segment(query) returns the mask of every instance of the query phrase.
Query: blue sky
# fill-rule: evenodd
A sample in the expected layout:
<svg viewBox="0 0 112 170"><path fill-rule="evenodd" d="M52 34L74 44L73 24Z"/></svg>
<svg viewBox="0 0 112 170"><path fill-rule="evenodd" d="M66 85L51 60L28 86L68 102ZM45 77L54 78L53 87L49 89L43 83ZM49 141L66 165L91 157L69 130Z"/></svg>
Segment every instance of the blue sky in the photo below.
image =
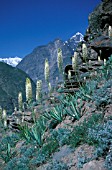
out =
<svg viewBox="0 0 112 170"><path fill-rule="evenodd" d="M0 0L0 57L12 57L16 56L23 57L31 52L37 46L46 44L50 41L52 41L56 38L61 38L62 40L66 40L76 33L77 32L81 32L83 35L88 25L88 16L93 10L101 1L102 0L45 0Z"/></svg>

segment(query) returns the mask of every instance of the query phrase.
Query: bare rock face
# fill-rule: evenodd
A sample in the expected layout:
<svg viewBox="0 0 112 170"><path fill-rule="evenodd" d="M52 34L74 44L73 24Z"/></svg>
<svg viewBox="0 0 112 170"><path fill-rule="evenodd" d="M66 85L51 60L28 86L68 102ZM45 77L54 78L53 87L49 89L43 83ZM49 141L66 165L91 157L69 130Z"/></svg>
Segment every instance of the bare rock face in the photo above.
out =
<svg viewBox="0 0 112 170"><path fill-rule="evenodd" d="M106 168L104 168L103 163L104 165L104 161L102 160L98 161L96 160L92 160L94 161L90 161L89 163L84 164L83 168L81 169L84 170L106 170Z"/></svg>
<svg viewBox="0 0 112 170"><path fill-rule="evenodd" d="M101 59L105 59L104 58L108 59L108 58L112 53L112 37L109 37L109 35L108 30L110 25L112 28L112 0L102 0L102 3L98 5L94 11L90 14L88 18L89 24L88 29L86 31L86 35L85 33L84 39L86 42L88 46L88 49L94 49L96 51L97 55L101 55ZM90 51L89 55L92 56L92 52ZM101 54L100 52L101 50Z"/></svg>
<svg viewBox="0 0 112 170"><path fill-rule="evenodd" d="M103 0L95 9L89 16L88 21L89 19L89 24L88 28L84 37L85 42L83 42L79 43L76 49L77 55L77 68L76 72L73 71L72 66L73 65L67 65L65 68L65 80L69 79L68 78L68 74L69 70L71 71L71 75L75 81L76 74L80 76L77 76L79 81L82 82L84 82L84 78L89 79L87 78L91 75L90 74L95 76L95 72L97 69L101 69L101 65L103 64L104 60L104 59L108 60L112 53L112 38L111 33L109 36L109 30L112 26L112 0ZM82 44L85 43L87 48L87 50L86 63L84 60L82 55L83 53L82 48ZM99 59L100 57L100 61Z"/></svg>
<svg viewBox="0 0 112 170"><path fill-rule="evenodd" d="M87 29L86 33L84 37L85 42L84 43L86 44L88 51L87 61L91 60L92 61L98 60L98 56L100 56L101 60L108 59L112 53L112 37L110 36L109 35L109 26L111 26L112 28L112 0L103 0L95 9L89 16L88 21L89 19L89 25ZM76 49L76 51L78 54L78 59L80 62L80 65L82 65L83 61L82 54L82 43L80 43ZM82 62L80 61L81 60L82 60Z"/></svg>
<svg viewBox="0 0 112 170"><path fill-rule="evenodd" d="M105 32L110 24L112 27L112 0L103 0L103 1L100 5L99 4L96 8L89 16L88 18L89 22L89 28L88 26L89 33L94 35L95 34L97 35L102 34L102 31L105 35L107 32L105 34Z"/></svg>
<svg viewBox="0 0 112 170"><path fill-rule="evenodd" d="M107 58L105 59L109 59L108 58L112 53L112 39L111 39L107 36L99 36L99 37L92 41L91 45L90 43L91 48L95 49L97 52L98 54L101 49L101 55L100 53L101 59Z"/></svg>

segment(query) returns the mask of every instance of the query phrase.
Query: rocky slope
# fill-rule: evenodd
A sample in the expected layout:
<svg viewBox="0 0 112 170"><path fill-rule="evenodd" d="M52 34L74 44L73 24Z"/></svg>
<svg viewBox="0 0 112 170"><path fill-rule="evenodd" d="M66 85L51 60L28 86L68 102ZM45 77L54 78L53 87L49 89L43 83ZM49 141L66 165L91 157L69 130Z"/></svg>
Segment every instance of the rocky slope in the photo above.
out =
<svg viewBox="0 0 112 170"><path fill-rule="evenodd" d="M7 130L7 135L1 137L0 155L2 155L0 160L1 170L5 168L6 169L26 169L30 170L34 169L41 170L89 170L91 169L96 170L111 170L112 168L112 112L112 79L111 81L112 73L112 56L106 66L102 67L102 71L97 69L97 73L95 77L86 82L86 85L81 88L73 95L67 94L69 95L60 94L58 93L57 99L52 97L48 97L39 104L29 108L23 112L19 111L12 114L8 119L10 123L8 127L12 129ZM34 109L36 118L36 123L32 121L32 109ZM11 147L11 151L9 157L7 153L7 144ZM19 133L14 133L15 129L18 132L18 124L20 124L21 129ZM52 109L54 106L57 112L53 114L51 108ZM49 105L46 112L44 109L44 105ZM24 114L24 122L20 122L23 116ZM78 120L76 117L77 114L80 118ZM47 120L45 116L49 115ZM51 112L48 113L48 108ZM2 128L1 132L3 132L3 126Z"/></svg>
<svg viewBox="0 0 112 170"><path fill-rule="evenodd" d="M56 80L56 77L59 77L59 74L57 66L57 49L60 48L62 49L63 55L64 66L65 66L71 62L71 60L70 58L73 54L76 48L77 44L81 41L83 41L83 36L81 33L77 33L67 41L65 41L65 42L59 39L57 39L44 46L40 46L34 49L32 53L28 55L19 63L17 67L26 72L35 82L40 79L43 80L43 84L44 82L44 63L46 58L48 58L50 66L50 80L51 84L55 84Z"/></svg>
<svg viewBox="0 0 112 170"><path fill-rule="evenodd" d="M21 91L23 94L24 102L25 100L25 83L26 79L28 76L28 75L19 69L17 68L15 68L6 64L7 63L0 62L0 106L8 110L8 112L11 108L11 111L14 107L14 104L17 104L18 93ZM32 81L33 89L34 91L35 89L35 85Z"/></svg>
<svg viewBox="0 0 112 170"><path fill-rule="evenodd" d="M98 170L112 170L112 99L112 56L110 58L111 46L111 37L107 33L106 38L110 42L110 46L107 47L104 39L99 44L96 38L90 40L87 38L85 42L88 50L88 54L86 62L83 60L81 44L77 47L78 57L78 67L77 71L80 76L89 73L85 80L83 76L83 86L80 85L76 91L74 89L74 94L70 95L69 90L67 95L63 92L59 96L60 90L53 92L58 93L58 97L56 94L51 94L54 96L47 98L33 107L37 119L36 123L30 124L29 127L25 126L24 125L28 120L26 119L18 135L18 133L9 133L6 138L6 131L5 136L1 138L1 148L0 146L1 156L0 165L6 169L26 169L30 170L34 169L39 170L59 170L57 169L66 170L91 170L89 169ZM112 1L103 0L103 1L95 10L95 11L99 9L104 4L110 8ZM104 50L106 56L100 55L102 61L98 61L99 48L97 52L97 49L100 45L100 50ZM32 108L30 107L24 114L25 116L33 118L30 116L32 113ZM7 145L11 146L10 155L6 153L8 153ZM96 34L97 38L103 38L103 30L100 36ZM20 112L15 112L12 116L18 117L16 116L20 114ZM75 83L79 83L79 79L74 79ZM105 66L103 59L107 59ZM44 110L45 105L47 105L47 111ZM90 35L87 36L91 37L92 31L89 33ZM66 68L68 69L71 67L70 65ZM52 109L53 106L56 109ZM90 45L93 43L94 46ZM109 54L107 51L108 48ZM96 40L97 43L94 42ZM7 159L7 155L9 156ZM21 111L22 116L23 114Z"/></svg>
<svg viewBox="0 0 112 170"><path fill-rule="evenodd" d="M104 2L101 2L89 16L88 18L89 22L89 25L84 36L84 42L81 42L77 47L76 50L78 57L77 61L80 74L80 77L86 77L86 79L90 71L95 71L96 68L100 68L101 65L104 60L108 60L112 53L112 34L110 37L109 34L109 26L112 27L112 0L101 0ZM84 43L87 47L87 53L86 64L82 56L82 44ZM68 74L68 70L71 70L73 75L75 75L75 73L73 73L72 65L67 65L65 68L65 73ZM99 63L98 59L100 56L101 61Z"/></svg>
<svg viewBox="0 0 112 170"><path fill-rule="evenodd" d="M101 57L101 59L107 59L112 53L112 38L109 37L108 32L109 26L111 26L112 28L112 0L102 0L102 3L90 14L88 18L89 24L88 29L87 27L86 33L84 37L84 39L86 42L88 47L89 55L90 57L92 54L93 58L93 59L99 56L98 55L102 56ZM101 49L101 53L100 51Z"/></svg>

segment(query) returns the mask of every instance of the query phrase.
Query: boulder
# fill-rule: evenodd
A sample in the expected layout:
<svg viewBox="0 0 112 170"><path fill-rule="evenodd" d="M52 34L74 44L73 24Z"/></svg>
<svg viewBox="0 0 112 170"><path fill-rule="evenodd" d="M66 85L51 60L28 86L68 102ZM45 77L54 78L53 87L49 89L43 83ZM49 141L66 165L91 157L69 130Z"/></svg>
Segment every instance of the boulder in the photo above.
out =
<svg viewBox="0 0 112 170"><path fill-rule="evenodd" d="M90 43L90 47L96 51L100 56L102 60L103 59L105 59L103 58L108 59L108 56L109 58L112 53L112 39L107 36L101 36L97 38ZM100 55L100 50L101 50L101 54Z"/></svg>
<svg viewBox="0 0 112 170"><path fill-rule="evenodd" d="M84 165L82 169L83 170L106 170L106 168L104 168L104 160L96 161L98 160L92 160L94 161L90 161L89 163L84 164Z"/></svg>

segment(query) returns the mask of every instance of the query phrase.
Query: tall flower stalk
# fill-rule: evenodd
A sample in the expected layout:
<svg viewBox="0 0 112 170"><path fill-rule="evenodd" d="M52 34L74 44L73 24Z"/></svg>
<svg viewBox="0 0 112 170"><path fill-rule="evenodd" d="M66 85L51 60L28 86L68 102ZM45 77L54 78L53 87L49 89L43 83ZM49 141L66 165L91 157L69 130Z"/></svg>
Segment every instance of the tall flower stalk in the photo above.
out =
<svg viewBox="0 0 112 170"><path fill-rule="evenodd" d="M7 113L5 109L3 109L2 117L3 121L4 127L7 128Z"/></svg>
<svg viewBox="0 0 112 170"><path fill-rule="evenodd" d="M72 67L75 72L77 68L77 52L74 52L74 56L72 58Z"/></svg>
<svg viewBox="0 0 112 170"><path fill-rule="evenodd" d="M26 78L26 100L29 104L32 100L32 87L31 80L28 78Z"/></svg>
<svg viewBox="0 0 112 170"><path fill-rule="evenodd" d="M2 119L2 107L0 105L0 119Z"/></svg>
<svg viewBox="0 0 112 170"><path fill-rule="evenodd" d="M19 111L22 111L23 105L22 96L22 92L19 92L18 97L18 103Z"/></svg>
<svg viewBox="0 0 112 170"><path fill-rule="evenodd" d="M41 100L42 96L42 80L38 80L36 84L36 100L39 101Z"/></svg>
<svg viewBox="0 0 112 170"><path fill-rule="evenodd" d="M2 119L6 119L7 115L5 108L4 110L3 108Z"/></svg>
<svg viewBox="0 0 112 170"><path fill-rule="evenodd" d="M52 88L51 83L49 82L48 87L49 93L51 96Z"/></svg>
<svg viewBox="0 0 112 170"><path fill-rule="evenodd" d="M71 70L68 70L68 79L70 80L72 76L71 75Z"/></svg>
<svg viewBox="0 0 112 170"><path fill-rule="evenodd" d="M44 71L45 77L46 82L49 82L49 63L47 58L46 57L45 63L45 67Z"/></svg>
<svg viewBox="0 0 112 170"><path fill-rule="evenodd" d="M101 59L100 56L98 56L98 60L100 63Z"/></svg>
<svg viewBox="0 0 112 170"><path fill-rule="evenodd" d="M112 36L112 26L109 26L108 31L108 35L110 39Z"/></svg>
<svg viewBox="0 0 112 170"><path fill-rule="evenodd" d="M105 58L104 60L104 66L106 66L106 62L107 62Z"/></svg>
<svg viewBox="0 0 112 170"><path fill-rule="evenodd" d="M86 62L88 56L88 52L86 44L83 43L82 46L82 56L84 61Z"/></svg>
<svg viewBox="0 0 112 170"><path fill-rule="evenodd" d="M60 73L63 73L63 61L62 54L62 50L60 48L58 49L57 62L58 68Z"/></svg>

